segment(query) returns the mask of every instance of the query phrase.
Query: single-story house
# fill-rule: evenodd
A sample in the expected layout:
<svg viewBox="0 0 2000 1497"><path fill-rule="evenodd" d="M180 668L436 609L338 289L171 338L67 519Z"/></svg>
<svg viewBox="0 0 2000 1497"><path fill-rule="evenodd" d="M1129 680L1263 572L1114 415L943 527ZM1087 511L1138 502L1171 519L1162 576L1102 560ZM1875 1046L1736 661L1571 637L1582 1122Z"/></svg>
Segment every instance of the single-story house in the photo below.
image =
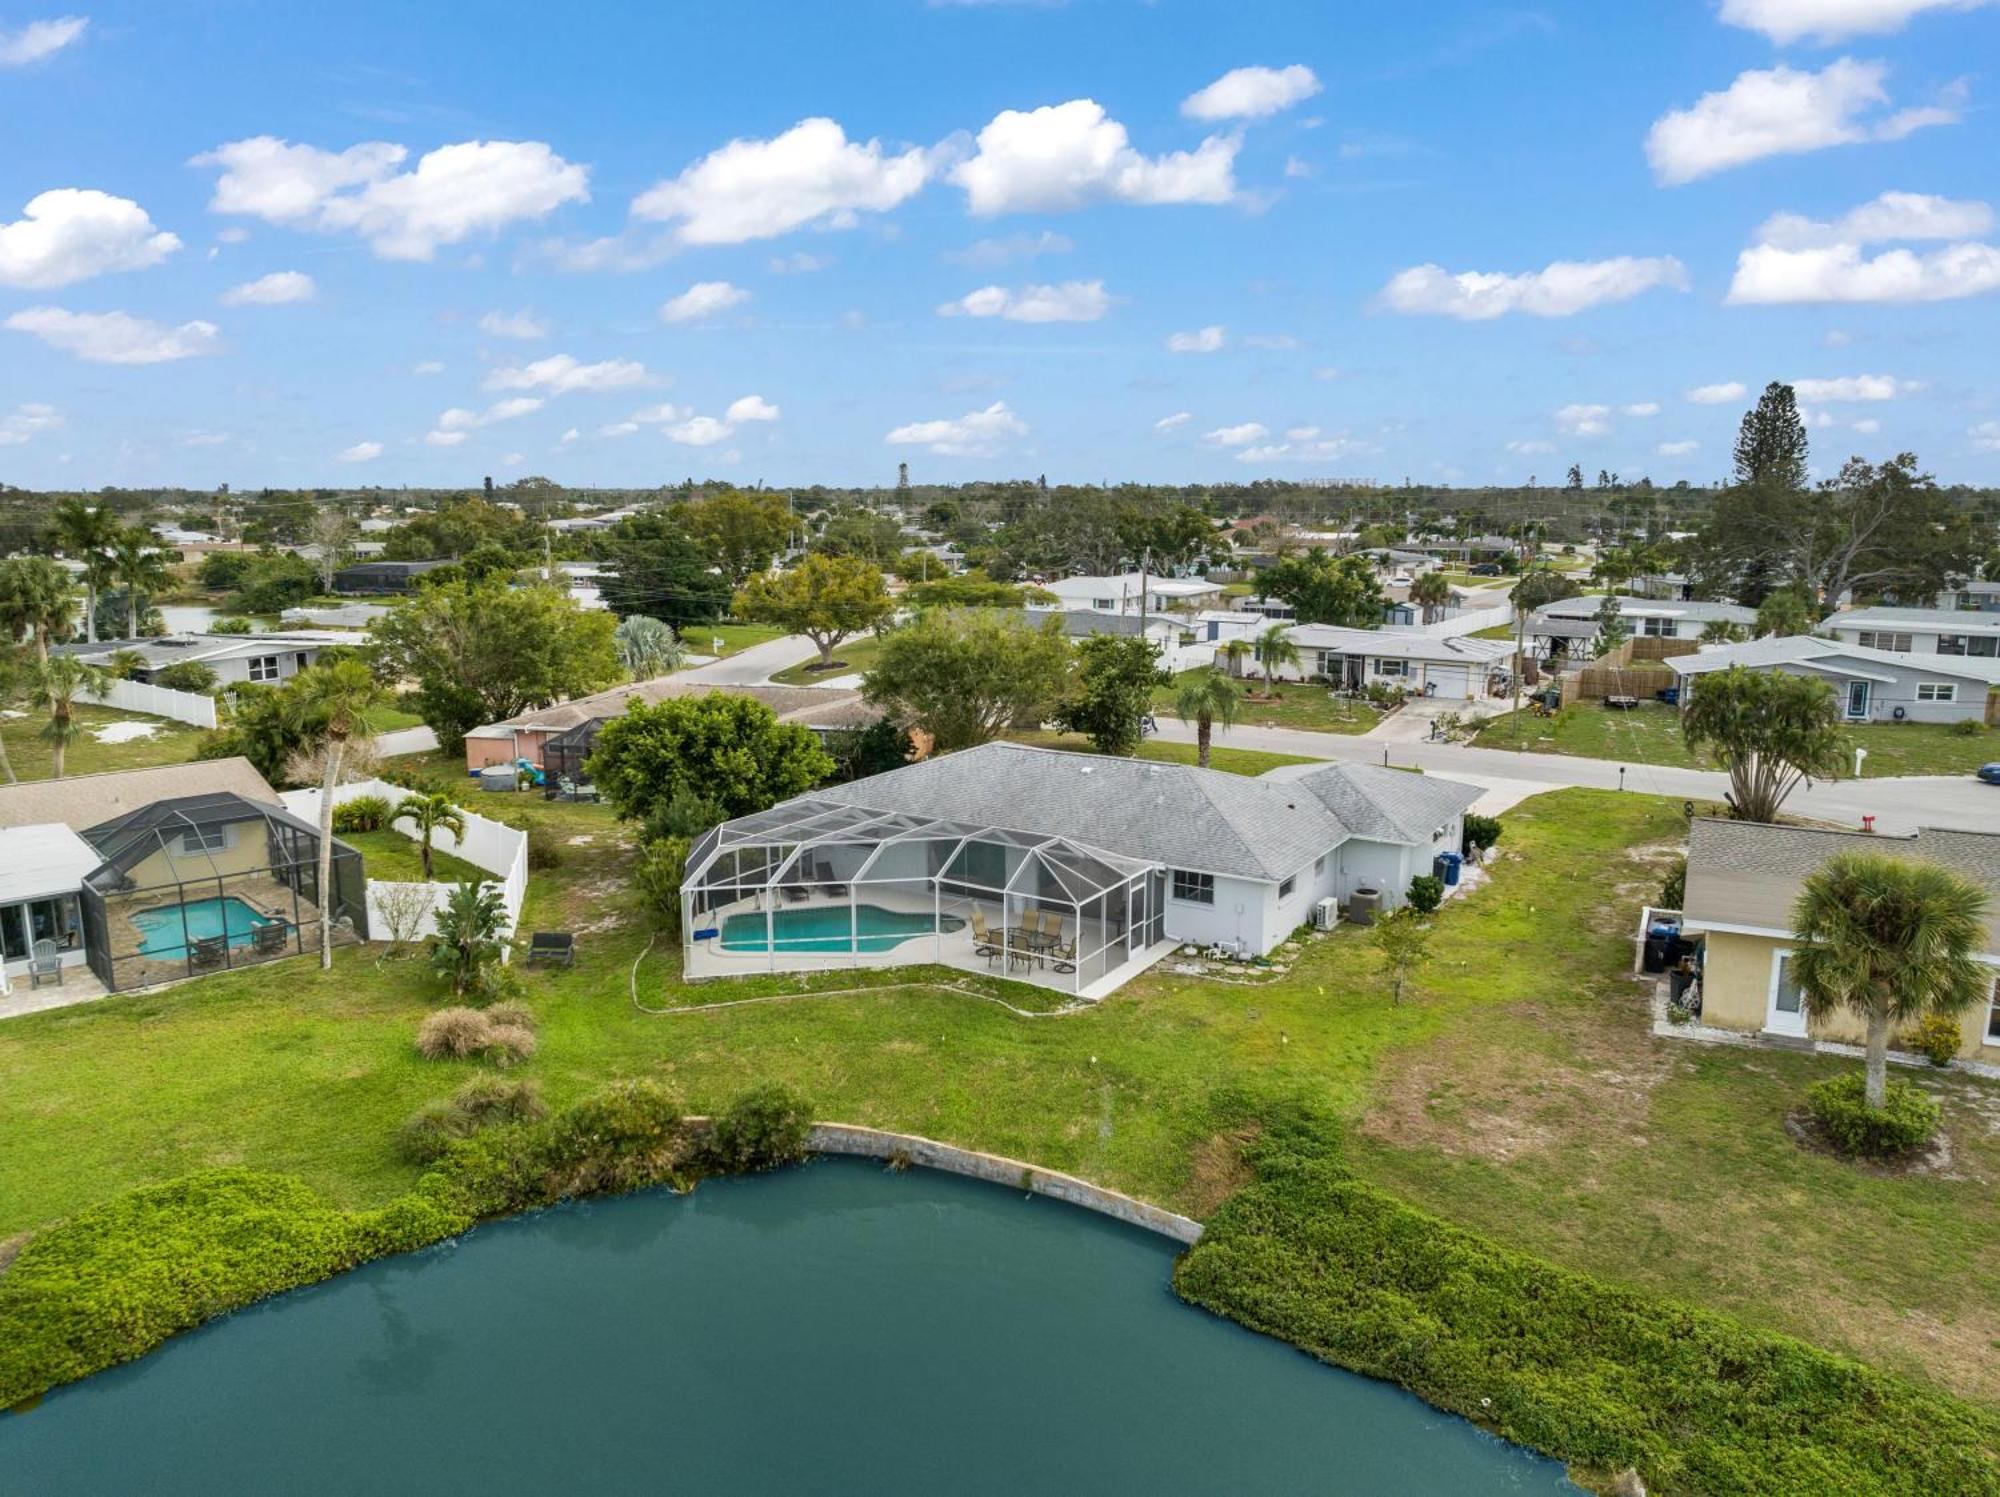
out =
<svg viewBox="0 0 2000 1497"><path fill-rule="evenodd" d="M408 592L425 573L456 564L450 560L393 561L379 559L356 563L340 569L334 574L333 592L343 594L390 594Z"/></svg>
<svg viewBox="0 0 2000 1497"><path fill-rule="evenodd" d="M180 663L199 663L212 671L221 685L282 682L317 663L323 651L337 645L353 646L354 638L324 631L291 630L280 632L234 635L210 633L183 633L150 638L72 642L56 647L94 664L104 665L112 655L127 651L137 654L143 662L133 670L132 679L150 684L161 669Z"/></svg>
<svg viewBox="0 0 2000 1497"><path fill-rule="evenodd" d="M86 964L107 991L120 991L292 954L316 946L318 829L291 815L247 759L233 758L0 786L0 949L9 981L28 974L37 957L67 968ZM335 843L332 899L338 941L366 940L365 880L359 853Z"/></svg>
<svg viewBox="0 0 2000 1497"><path fill-rule="evenodd" d="M1990 683L2000 684L2000 613L1939 609L1872 607L1838 612L1821 622L1816 631L1843 641L1889 652L1923 657L1942 656L1980 669Z"/></svg>
<svg viewBox="0 0 2000 1497"><path fill-rule="evenodd" d="M1965 610L1985 612L2000 612L2000 579L1969 579L1938 593L1934 607L1941 610Z"/></svg>
<svg viewBox="0 0 2000 1497"><path fill-rule="evenodd" d="M1462 847L1463 814L1482 792L1476 786L1366 765L1329 765L1293 779L1248 778L1200 768L995 742L816 791L714 828L691 849L682 891L687 975L706 978L764 971L938 962L979 971L991 968L1090 997L1108 992L1184 941L1260 957L1313 917L1319 901L1362 898L1385 910L1403 904L1410 881Z"/></svg>
<svg viewBox="0 0 2000 1497"><path fill-rule="evenodd" d="M1033 608L1123 613L1140 611L1143 591L1146 610L1174 608L1197 609L1214 605L1223 596L1223 585L1205 578L1178 578L1132 572L1118 575L1064 577L1037 584L1057 599L1056 604L1029 604Z"/></svg>
<svg viewBox="0 0 2000 1497"><path fill-rule="evenodd" d="M1498 683L1511 681L1512 641L1462 636L1439 636L1393 630L1366 630L1323 624L1293 626L1285 635L1299 651L1299 664L1278 671L1280 678L1323 677L1335 685L1354 691L1378 683L1438 697L1476 700L1492 693Z"/></svg>
<svg viewBox="0 0 2000 1497"><path fill-rule="evenodd" d="M1683 914L1684 934L1698 939L1703 1023L1809 1047L1819 1040L1858 1044L1865 1034L1859 1021L1844 1013L1817 1014L1791 975L1792 910L1804 880L1836 854L1858 850L1929 861L1963 875L1992 893L1980 962L1994 971L1986 1002L1963 1016L1960 1055L1991 1063L2000 1061L2000 834L1928 829L1903 837L1698 817L1691 825Z"/></svg>
<svg viewBox="0 0 2000 1497"><path fill-rule="evenodd" d="M1899 654L1849 643L1806 636L1784 636L1708 648L1664 661L1680 680L1680 700L1684 705L1698 693L1701 677L1734 666L1824 679L1834 687L1846 720L1860 722L1984 722L1989 678L1974 662L1946 657Z"/></svg>
<svg viewBox="0 0 2000 1497"><path fill-rule="evenodd" d="M1288 619L1245 610L1203 610L1194 615L1192 625L1197 641L1218 646L1238 638L1254 640L1274 623L1285 623Z"/></svg>
<svg viewBox="0 0 2000 1497"><path fill-rule="evenodd" d="M1212 658L1212 649L1200 641L1200 631L1191 620L1164 614L1149 614L1143 619L1136 613L1109 613L1086 609L1070 609L1060 615L1063 633L1070 639L1081 639L1104 635L1134 637L1142 634L1153 643L1161 668L1175 672L1208 663Z"/></svg>
<svg viewBox="0 0 2000 1497"><path fill-rule="evenodd" d="M1711 623L1725 622L1750 631L1756 625L1756 611L1733 603L1703 600L1669 601L1619 595L1618 608L1634 637L1697 640ZM1597 616L1605 601L1601 594L1560 600L1543 606L1532 614L1527 627L1529 635L1548 640L1595 641L1598 631Z"/></svg>
<svg viewBox="0 0 2000 1497"><path fill-rule="evenodd" d="M1641 574L1630 581L1629 588L1634 595L1647 599L1667 601L1691 601L1693 596L1693 580L1685 574L1674 572Z"/></svg>
<svg viewBox="0 0 2000 1497"><path fill-rule="evenodd" d="M605 722L624 714L633 699L652 704L676 697L705 695L716 692L753 698L769 706L780 721L805 726L824 740L832 733L869 726L883 716L881 709L866 702L856 690L836 687L722 684L675 676L664 676L525 711L508 719L472 728L463 742L468 772L525 759L540 769L545 767L545 747L563 739L562 771L572 772Z"/></svg>

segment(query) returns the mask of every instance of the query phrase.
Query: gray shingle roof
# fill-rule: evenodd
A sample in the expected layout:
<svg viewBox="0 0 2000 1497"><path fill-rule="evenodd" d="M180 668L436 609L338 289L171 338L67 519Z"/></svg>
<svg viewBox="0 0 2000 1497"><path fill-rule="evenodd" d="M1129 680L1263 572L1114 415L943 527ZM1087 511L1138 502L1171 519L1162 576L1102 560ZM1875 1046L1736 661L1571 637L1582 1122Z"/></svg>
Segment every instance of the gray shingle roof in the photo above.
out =
<svg viewBox="0 0 2000 1497"><path fill-rule="evenodd" d="M278 796L247 758L228 758L30 782L0 787L0 828L59 822L79 831L163 800L206 793L229 792L264 804L279 804Z"/></svg>
<svg viewBox="0 0 2000 1497"><path fill-rule="evenodd" d="M1429 844L1436 829L1464 811L1482 795L1482 788L1460 782L1372 765L1338 764L1301 777L1291 783L1313 794L1355 835L1375 840Z"/></svg>
<svg viewBox="0 0 2000 1497"><path fill-rule="evenodd" d="M1898 626L1906 630L1913 628L1953 633L1991 633L2000 630L2000 613L1950 609L1874 606L1838 612L1822 622L1821 628L1846 629Z"/></svg>
<svg viewBox="0 0 2000 1497"><path fill-rule="evenodd" d="M1993 660L1888 651L1809 636L1775 636L1743 643L1704 649L1690 655L1669 658L1665 663L1679 675L1698 675L1737 665L1753 668L1791 664L1811 665L1836 674L1854 675L1873 680L1890 680L1904 672L1926 672L1983 681L1993 678Z"/></svg>
<svg viewBox="0 0 2000 1497"><path fill-rule="evenodd" d="M652 705L671 698L706 695L714 692L749 697L769 707L780 721L818 729L861 727L879 720L883 710L865 702L858 691L846 688L815 686L745 685L669 676L628 684L541 708L531 708L511 718L471 729L469 737L508 737L512 730L563 731L593 719L623 716L632 698Z"/></svg>

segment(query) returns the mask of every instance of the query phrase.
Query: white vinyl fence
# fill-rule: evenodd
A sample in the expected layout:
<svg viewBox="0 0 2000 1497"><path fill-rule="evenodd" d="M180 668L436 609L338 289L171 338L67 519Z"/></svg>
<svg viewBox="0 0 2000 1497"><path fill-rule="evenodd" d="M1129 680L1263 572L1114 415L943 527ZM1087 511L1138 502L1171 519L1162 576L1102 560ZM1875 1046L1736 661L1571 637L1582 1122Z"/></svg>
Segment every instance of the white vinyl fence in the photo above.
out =
<svg viewBox="0 0 2000 1497"><path fill-rule="evenodd" d="M1383 626L1383 632L1407 634L1438 638L1466 636L1491 627L1515 622L1512 606L1501 605L1490 608L1460 611L1432 623L1390 624Z"/></svg>
<svg viewBox="0 0 2000 1497"><path fill-rule="evenodd" d="M118 709L162 717L208 729L216 728L218 720L215 700L205 695L180 691L130 680L112 679L104 697L95 699Z"/></svg>
<svg viewBox="0 0 2000 1497"><path fill-rule="evenodd" d="M525 833L460 806L467 827L463 839L441 829L433 835L433 848L452 854L496 876L499 882L504 913L502 936L511 939L517 928L527 889L527 837ZM429 907L406 936L419 939L435 933L435 915L449 897L452 886L441 883L403 883L369 878L366 883L370 937L377 942L389 939L388 905L406 898L400 891L420 890L429 896ZM340 785L333 792L335 806L362 796L380 796L393 807L409 791L376 778ZM313 788L283 792L280 797L289 811L317 826L320 790ZM397 821L392 827L415 841L418 837L407 821Z"/></svg>

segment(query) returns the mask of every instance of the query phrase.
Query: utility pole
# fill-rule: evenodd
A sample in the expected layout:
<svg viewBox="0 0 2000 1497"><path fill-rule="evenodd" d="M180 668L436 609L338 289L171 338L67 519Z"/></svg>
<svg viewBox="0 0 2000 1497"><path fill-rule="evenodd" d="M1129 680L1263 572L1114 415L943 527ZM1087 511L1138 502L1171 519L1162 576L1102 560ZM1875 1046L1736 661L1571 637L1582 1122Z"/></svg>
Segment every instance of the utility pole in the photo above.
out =
<svg viewBox="0 0 2000 1497"><path fill-rule="evenodd" d="M1526 660L1525 655L1525 610L1517 601L1515 607L1517 626L1517 650L1514 662L1514 738L1517 751L1521 750L1521 712ZM1531 563L1527 537L1524 533L1521 539L1522 558L1520 576L1525 580Z"/></svg>
<svg viewBox="0 0 2000 1497"><path fill-rule="evenodd" d="M1141 624L1141 632L1143 636L1148 609L1148 590L1150 559L1150 547L1146 547L1142 553L1140 607L1139 613Z"/></svg>

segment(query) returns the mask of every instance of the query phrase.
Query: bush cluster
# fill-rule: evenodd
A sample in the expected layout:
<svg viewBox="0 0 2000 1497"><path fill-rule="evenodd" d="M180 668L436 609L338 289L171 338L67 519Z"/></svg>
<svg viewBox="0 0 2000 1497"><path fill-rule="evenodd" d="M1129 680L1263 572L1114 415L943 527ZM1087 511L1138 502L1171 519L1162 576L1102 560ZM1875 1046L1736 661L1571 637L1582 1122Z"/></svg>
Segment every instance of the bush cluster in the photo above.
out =
<svg viewBox="0 0 2000 1497"><path fill-rule="evenodd" d="M1953 723L1950 730L1955 736L1968 737L1981 736L1985 731L1985 725L1978 720L1970 719L1962 719Z"/></svg>
<svg viewBox="0 0 2000 1497"><path fill-rule="evenodd" d="M1178 1264L1173 1281L1182 1297L1341 1366L1399 1383L1429 1401L1566 1462L1595 1480L1635 1467L1651 1492L1816 1497L1826 1494L2000 1494L1992 1453L2000 1436L2000 1415L1780 1335L1748 1329L1728 1317L1596 1281L1505 1248L1404 1205L1341 1166L1333 1124L1298 1114L1270 1118L1250 1157L1258 1176L1209 1218L1203 1239Z"/></svg>
<svg viewBox="0 0 2000 1497"><path fill-rule="evenodd" d="M1420 874L1413 878L1407 891L1406 900L1409 907L1421 915L1429 915L1438 909L1444 898L1445 886L1442 880L1433 874Z"/></svg>
<svg viewBox="0 0 2000 1497"><path fill-rule="evenodd" d="M749 1091L714 1119L697 1155L704 1169L710 1173L729 1174L756 1172L795 1162L804 1157L811 1119L804 1100L780 1085L768 1084Z"/></svg>
<svg viewBox="0 0 2000 1497"><path fill-rule="evenodd" d="M1502 835L1502 823L1496 818L1474 813L1466 813L1462 821L1462 838L1464 851L1476 858L1497 844Z"/></svg>
<svg viewBox="0 0 2000 1497"><path fill-rule="evenodd" d="M1959 1021L1953 1017L1941 1014L1930 1014L1920 1021L1901 1038L1902 1047L1924 1055L1933 1066L1946 1067L1956 1058L1962 1042Z"/></svg>
<svg viewBox="0 0 2000 1497"><path fill-rule="evenodd" d="M376 832L389 824L393 809L385 797L370 795L353 797L335 805L332 815L332 829L336 835Z"/></svg>
<svg viewBox="0 0 2000 1497"><path fill-rule="evenodd" d="M449 1099L430 1102L413 1114L397 1132L398 1151L413 1163L430 1164L440 1158L453 1142L492 1125L536 1121L548 1114L537 1083L483 1075L472 1078Z"/></svg>
<svg viewBox="0 0 2000 1497"><path fill-rule="evenodd" d="M1890 1078L1881 1110L1869 1107L1865 1100L1865 1078L1861 1073L1850 1071L1808 1088L1807 1111L1829 1143L1843 1154L1875 1159L1892 1159L1921 1146L1933 1138L1942 1116L1939 1103L1908 1082Z"/></svg>
<svg viewBox="0 0 2000 1497"><path fill-rule="evenodd" d="M420 1024L416 1040L417 1051L427 1059L461 1059L481 1057L503 1066L531 1058L537 1045L532 1012L523 1004L507 1000L482 1009L457 1005L432 1012Z"/></svg>

